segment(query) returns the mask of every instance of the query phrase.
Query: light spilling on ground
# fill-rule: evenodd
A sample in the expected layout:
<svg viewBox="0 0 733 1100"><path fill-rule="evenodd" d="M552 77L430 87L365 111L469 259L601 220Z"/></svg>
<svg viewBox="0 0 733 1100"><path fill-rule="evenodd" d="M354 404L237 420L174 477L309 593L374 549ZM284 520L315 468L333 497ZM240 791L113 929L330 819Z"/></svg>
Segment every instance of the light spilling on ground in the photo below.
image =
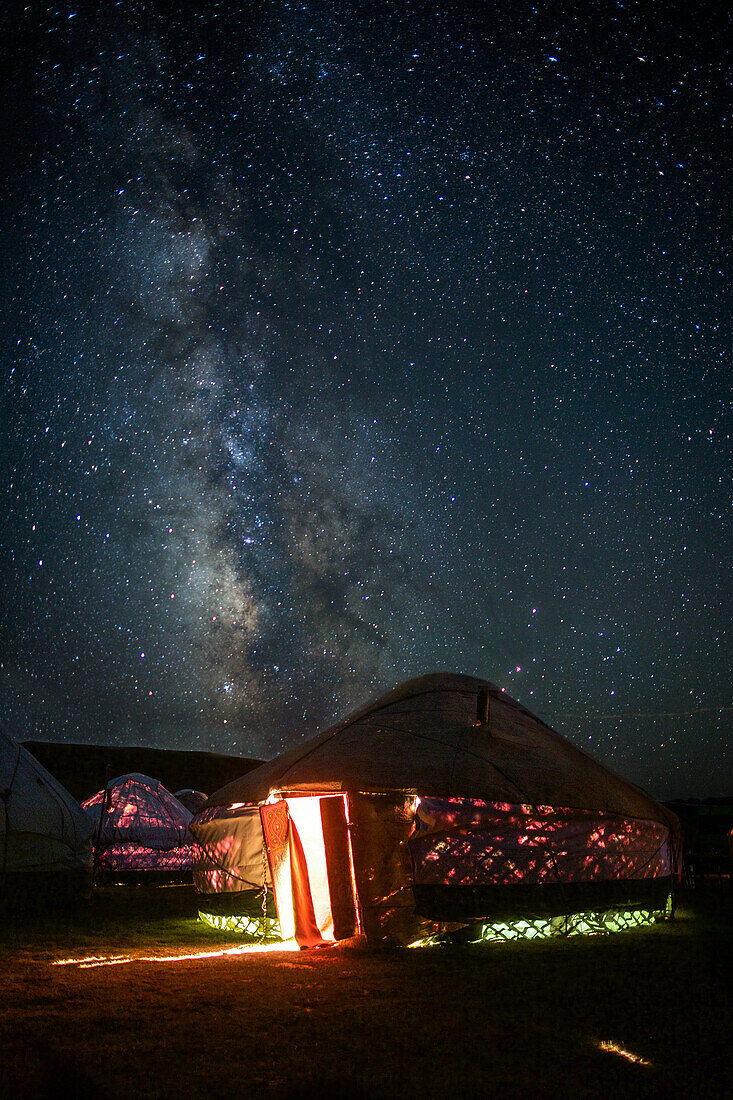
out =
<svg viewBox="0 0 733 1100"><path fill-rule="evenodd" d="M213 951L161 955L137 955L127 954L60 959L53 962L53 966L74 966L80 969L136 963L162 963L188 961L254 954L295 951L299 950L297 943L293 940L262 944L249 944Z"/></svg>
<svg viewBox="0 0 733 1100"><path fill-rule="evenodd" d="M650 1066L651 1062L613 1042L608 1040L603 1040L596 1043L597 1047L601 1050L618 1055L628 1061L637 1064L645 1066Z"/></svg>

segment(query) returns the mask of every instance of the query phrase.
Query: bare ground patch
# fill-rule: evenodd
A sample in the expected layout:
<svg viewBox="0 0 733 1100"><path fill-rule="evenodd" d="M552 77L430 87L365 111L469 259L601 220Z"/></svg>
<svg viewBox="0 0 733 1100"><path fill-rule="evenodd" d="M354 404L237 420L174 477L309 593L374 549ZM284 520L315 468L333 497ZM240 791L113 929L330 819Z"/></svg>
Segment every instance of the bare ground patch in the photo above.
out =
<svg viewBox="0 0 733 1100"><path fill-rule="evenodd" d="M675 922L615 936L501 945L358 953L336 950L266 954L221 954L239 943L198 923L192 894L182 889L165 891L107 891L73 916L4 920L0 932L4 1006L0 1019L0 1093L20 1099L83 1095L105 1100L254 1096L403 1097L412 1091L426 1097L685 1096L726 1096L730 1078L730 909L718 904L705 911L684 910ZM102 963L56 965L66 958Z"/></svg>

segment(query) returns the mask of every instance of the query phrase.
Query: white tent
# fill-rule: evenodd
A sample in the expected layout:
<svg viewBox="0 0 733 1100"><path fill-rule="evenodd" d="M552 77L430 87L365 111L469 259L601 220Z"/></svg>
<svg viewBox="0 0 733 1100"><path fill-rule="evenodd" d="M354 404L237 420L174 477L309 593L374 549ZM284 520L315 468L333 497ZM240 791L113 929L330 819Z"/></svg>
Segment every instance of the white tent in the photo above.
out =
<svg viewBox="0 0 733 1100"><path fill-rule="evenodd" d="M30 900L35 893L50 898L82 891L90 885L92 862L92 825L78 803L30 753L0 729L0 891L3 898Z"/></svg>

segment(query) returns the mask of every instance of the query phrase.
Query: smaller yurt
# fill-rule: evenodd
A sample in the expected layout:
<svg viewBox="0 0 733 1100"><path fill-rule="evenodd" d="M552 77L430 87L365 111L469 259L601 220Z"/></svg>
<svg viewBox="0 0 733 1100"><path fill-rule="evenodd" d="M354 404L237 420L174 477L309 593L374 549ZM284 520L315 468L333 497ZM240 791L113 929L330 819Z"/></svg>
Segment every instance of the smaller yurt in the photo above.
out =
<svg viewBox="0 0 733 1100"><path fill-rule="evenodd" d="M131 773L111 780L107 786L82 804L93 825L95 868L99 881L128 883L139 882L185 881L191 872L194 842L189 829L192 813L157 780L139 773Z"/></svg>
<svg viewBox="0 0 733 1100"><path fill-rule="evenodd" d="M0 905L7 908L57 904L77 899L90 891L92 868L92 825L77 802L31 754L0 729Z"/></svg>
<svg viewBox="0 0 733 1100"><path fill-rule="evenodd" d="M175 796L193 815L202 810L208 800L208 796L205 792L194 789L183 789L175 792Z"/></svg>

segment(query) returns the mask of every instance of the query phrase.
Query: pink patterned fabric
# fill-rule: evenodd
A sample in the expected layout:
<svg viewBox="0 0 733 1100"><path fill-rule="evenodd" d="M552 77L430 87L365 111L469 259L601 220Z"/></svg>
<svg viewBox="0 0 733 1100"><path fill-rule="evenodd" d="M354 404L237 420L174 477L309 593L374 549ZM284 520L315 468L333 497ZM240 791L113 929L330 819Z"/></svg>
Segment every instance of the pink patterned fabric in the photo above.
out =
<svg viewBox="0 0 733 1100"><path fill-rule="evenodd" d="M421 798L409 842L416 885L535 884L557 882L598 882L623 879L647 879L671 875L676 870L669 828L656 820L625 819L604 812L486 802L468 799L444 799Z"/></svg>
<svg viewBox="0 0 733 1100"><path fill-rule="evenodd" d="M106 848L99 859L99 864L101 868L116 872L141 870L150 871L186 871L191 869L194 859L195 845L189 845L165 851L134 845L117 844Z"/></svg>

